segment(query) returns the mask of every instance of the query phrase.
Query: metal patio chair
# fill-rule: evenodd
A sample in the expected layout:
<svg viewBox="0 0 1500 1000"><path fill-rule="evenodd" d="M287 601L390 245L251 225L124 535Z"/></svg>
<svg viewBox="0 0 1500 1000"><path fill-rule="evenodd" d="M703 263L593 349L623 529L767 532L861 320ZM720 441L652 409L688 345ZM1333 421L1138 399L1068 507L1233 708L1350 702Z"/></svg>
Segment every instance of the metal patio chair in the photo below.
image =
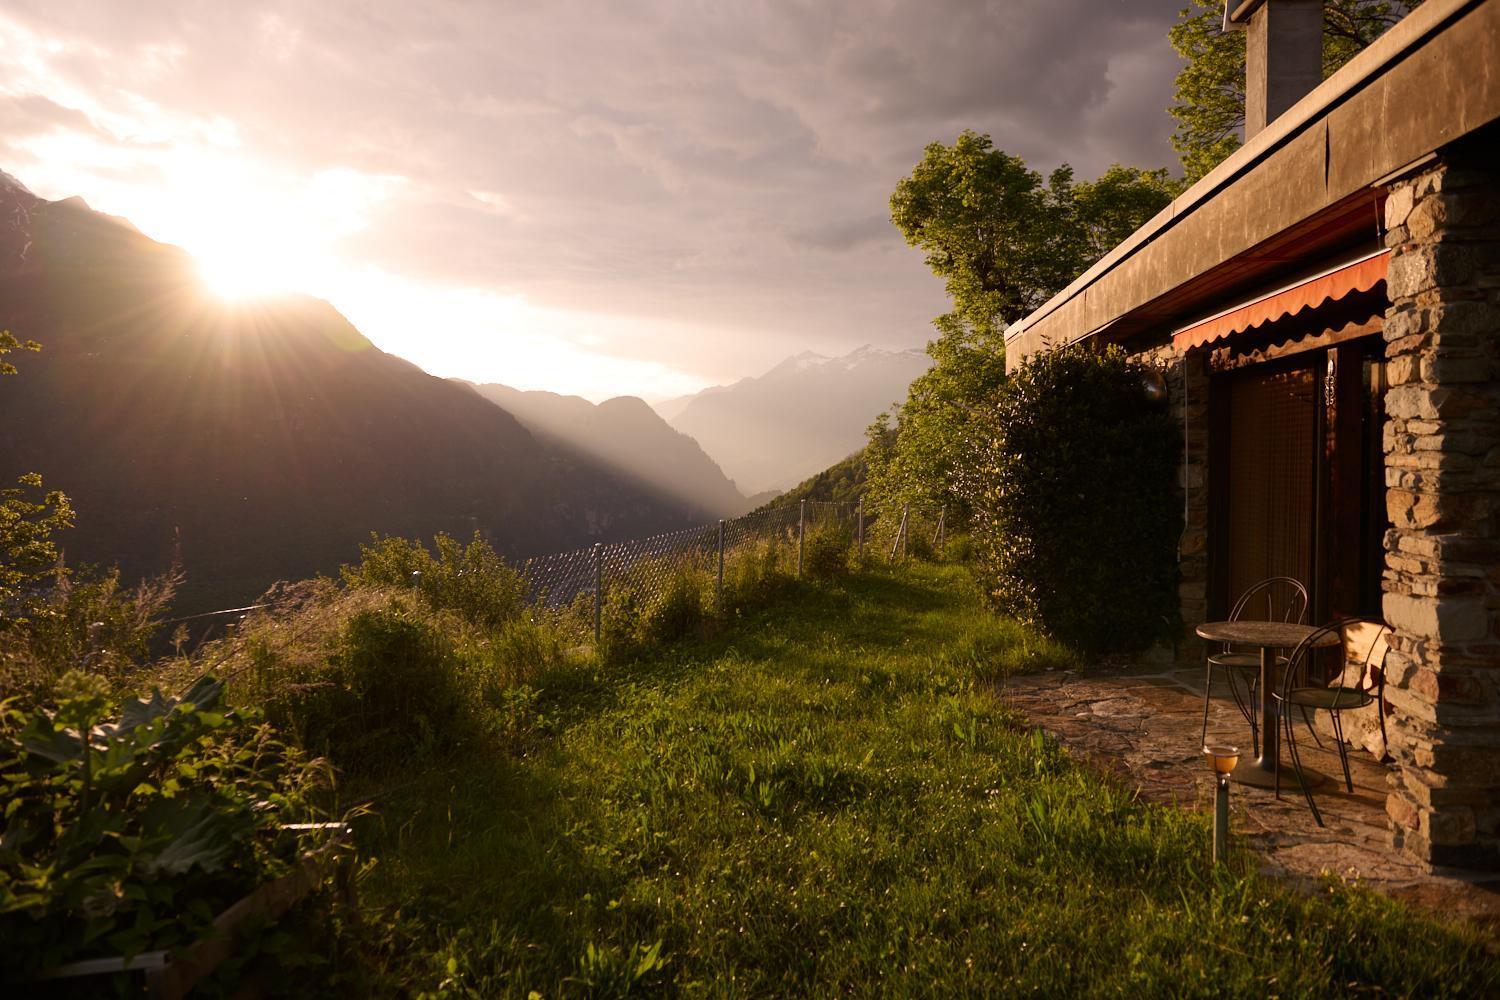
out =
<svg viewBox="0 0 1500 1000"><path fill-rule="evenodd" d="M1250 725L1254 756L1259 757L1259 723L1257 707L1260 660L1259 651L1236 651L1231 643L1224 643L1220 651L1206 654L1203 740L1206 745L1213 679L1216 671L1224 671L1234 703ZM1228 621L1251 620L1304 623L1310 599L1305 586L1294 578L1279 576L1263 580L1248 588L1239 598L1230 611ZM1284 664L1287 659L1278 655L1278 663Z"/></svg>
<svg viewBox="0 0 1500 1000"><path fill-rule="evenodd" d="M1306 638L1293 652L1278 691L1273 693L1280 703L1280 716L1284 723L1286 741L1301 788L1319 827L1324 824L1308 783L1301 780L1301 762L1292 722L1292 706L1299 709L1310 732L1318 738L1308 713L1329 712L1347 790L1352 795L1353 787L1341 717L1342 712L1378 705L1380 727L1384 733L1385 704L1384 699L1385 664L1390 626L1375 618L1347 618L1321 627ZM1331 633L1340 637L1339 653L1337 674L1330 677L1314 678L1317 642ZM1349 632L1355 625L1375 625L1377 629L1362 656L1350 657L1348 648ZM1352 684L1348 682L1349 667L1356 662L1360 665L1359 674ZM1275 792L1280 798L1280 772L1278 768Z"/></svg>

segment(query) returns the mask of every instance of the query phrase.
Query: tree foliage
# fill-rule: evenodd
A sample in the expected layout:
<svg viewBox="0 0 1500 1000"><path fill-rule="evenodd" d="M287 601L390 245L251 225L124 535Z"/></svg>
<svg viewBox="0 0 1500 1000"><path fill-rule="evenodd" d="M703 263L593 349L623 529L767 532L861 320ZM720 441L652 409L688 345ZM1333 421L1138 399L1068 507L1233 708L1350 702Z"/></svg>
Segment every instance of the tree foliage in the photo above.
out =
<svg viewBox="0 0 1500 1000"><path fill-rule="evenodd" d="M1237 30L1223 31L1224 4L1210 0L1193 0L1179 12L1178 21L1169 32L1170 43L1186 63L1175 80L1174 103L1168 110L1178 123L1172 139L1189 183L1198 180L1240 146L1245 114L1245 32ZM1323 77L1328 77L1423 1L1395 2L1388 0L1330 0L1323 4Z"/></svg>
<svg viewBox="0 0 1500 1000"><path fill-rule="evenodd" d="M987 401L1005 380L1004 350L1001 335L981 336L951 313L936 320L941 335L927 346L936 364L911 383L905 403L876 419L867 432L868 493L876 504L891 507L906 504L931 508L945 506L952 508L955 523L962 523L967 513L956 479L971 451L973 425Z"/></svg>
<svg viewBox="0 0 1500 1000"><path fill-rule="evenodd" d="M60 581L64 573L60 552L53 537L55 533L72 526L74 514L67 497L59 491L42 492L42 478L34 472L20 476L16 487L0 488L0 631L26 622L40 600L39 592L49 577ZM21 341L8 330L0 330L0 376L16 375L19 370L4 356L18 350L37 352L41 346L34 341Z"/></svg>
<svg viewBox="0 0 1500 1000"><path fill-rule="evenodd" d="M1150 400L1142 386L1147 370L1115 345L1101 352L1082 344L1032 354L1005 382L978 428L975 462L965 470L965 492L971 508L976 572L988 597L1000 609L1084 651L1132 651L1173 633L1176 616L1176 542L1182 526L1173 485L1181 439L1175 422L1162 403Z"/></svg>
<svg viewBox="0 0 1500 1000"><path fill-rule="evenodd" d="M35 352L40 350L40 344L32 340L21 341L8 330L0 330L0 376L13 375L17 374L18 370L13 363L5 360L4 356L18 350Z"/></svg>
<svg viewBox="0 0 1500 1000"><path fill-rule="evenodd" d="M966 129L951 146L934 141L909 176L899 182L890 200L892 220L910 244L924 251L927 265L945 281L958 320L984 335L1029 313L1072 276L1073 265L1065 237L1056 224L1063 212L1069 171L1055 172L1051 184L1017 157L994 148L990 137Z"/></svg>
<svg viewBox="0 0 1500 1000"><path fill-rule="evenodd" d="M966 505L954 479L968 458L974 419L1004 379L1004 329L1039 306L1170 202L1180 185L1164 171L1114 165L1095 181L1079 182L1066 164L1044 177L1018 158L995 148L989 136L965 130L952 145L930 143L911 175L899 182L891 199L892 219L910 244L925 251L927 263L945 281L954 308L934 321L939 336L927 346L936 364L912 383L906 401L870 426L866 452L870 496L876 503L948 506L961 519Z"/></svg>

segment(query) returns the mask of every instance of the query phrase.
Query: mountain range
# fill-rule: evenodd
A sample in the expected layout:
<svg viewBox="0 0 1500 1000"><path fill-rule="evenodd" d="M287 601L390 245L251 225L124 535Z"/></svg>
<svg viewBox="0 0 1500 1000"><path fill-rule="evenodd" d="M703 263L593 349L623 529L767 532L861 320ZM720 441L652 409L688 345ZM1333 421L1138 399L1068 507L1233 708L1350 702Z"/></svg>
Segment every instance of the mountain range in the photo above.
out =
<svg viewBox="0 0 1500 1000"><path fill-rule="evenodd" d="M178 553L188 581L180 604L191 609L247 599L270 582L335 570L372 531L415 537L482 532L507 556L518 557L671 529L701 520L699 505L673 500L583 453L531 432L517 419L469 387L434 377L378 349L326 302L298 294L234 305L205 293L193 258L74 198L49 203L0 173L0 328L41 343L42 353L13 356L22 372L0 383L0 484L33 470L72 498L78 524L60 537L69 561L119 564L128 578L160 572Z"/></svg>
<svg viewBox="0 0 1500 1000"><path fill-rule="evenodd" d="M840 357L829 357L809 351L787 359L764 374L657 404L656 409L675 429L693 437L745 494L787 489L844 459L864 446L864 431L879 413L905 398L909 383L933 364L923 350L888 351L866 346Z"/></svg>
<svg viewBox="0 0 1500 1000"><path fill-rule="evenodd" d="M576 451L627 478L669 502L685 506L704 520L736 516L749 508L746 499L693 438L674 429L645 402L634 396L617 397L595 404L583 398L543 391L524 391L500 384L473 384L461 382L511 414L538 437Z"/></svg>

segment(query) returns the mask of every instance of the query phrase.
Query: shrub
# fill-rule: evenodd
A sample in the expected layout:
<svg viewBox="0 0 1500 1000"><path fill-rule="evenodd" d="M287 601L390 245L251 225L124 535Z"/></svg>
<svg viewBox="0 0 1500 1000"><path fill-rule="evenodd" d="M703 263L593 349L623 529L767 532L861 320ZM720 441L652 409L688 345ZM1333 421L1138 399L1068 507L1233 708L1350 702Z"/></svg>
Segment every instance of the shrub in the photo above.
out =
<svg viewBox="0 0 1500 1000"><path fill-rule="evenodd" d="M606 588L600 613L599 643L595 654L602 663L619 663L629 661L642 652L641 631L642 610L635 589L627 587Z"/></svg>
<svg viewBox="0 0 1500 1000"><path fill-rule="evenodd" d="M263 707L269 721L305 747L326 755L345 769L368 772L413 753L456 745L472 734L479 684L475 669L458 655L452 636L462 634L463 622L454 616L432 612L402 592L339 589L328 580L299 586L292 595L281 595L279 612L247 620L239 636L206 651L207 657L226 659L226 671L242 677L242 696Z"/></svg>
<svg viewBox="0 0 1500 1000"><path fill-rule="evenodd" d="M1135 651L1173 633L1177 615L1175 546L1182 526L1174 480L1182 438L1165 406L1148 398L1142 387L1147 369L1113 346L1101 352L1082 345L1032 355L1014 372L996 396L966 484L972 509L977 574L986 593L999 608L1084 651Z"/></svg>
<svg viewBox="0 0 1500 1000"><path fill-rule="evenodd" d="M945 541L941 557L952 562L965 563L972 561L975 553L973 538L967 531L949 533Z"/></svg>
<svg viewBox="0 0 1500 1000"><path fill-rule="evenodd" d="M0 631L11 625L25 622L33 608L36 595L45 589L48 580L63 578L66 573L61 564L61 554L52 535L73 526L74 513L67 497L56 489L40 495L42 478L31 472L20 477L17 487L0 488ZM0 331L0 338L9 335Z"/></svg>
<svg viewBox="0 0 1500 1000"><path fill-rule="evenodd" d="M506 564L477 532L468 545L463 545L451 537L440 533L434 538L435 555L418 541L372 534L370 543L361 546L361 563L342 568L343 581L353 586L416 588L434 609L454 612L473 624L497 629L522 613L526 585L518 572Z"/></svg>
<svg viewBox="0 0 1500 1000"><path fill-rule="evenodd" d="M803 562L804 575L813 579L830 580L849 572L853 541L851 531L847 525L833 521L826 521L817 525L804 535Z"/></svg>
<svg viewBox="0 0 1500 1000"><path fill-rule="evenodd" d="M276 741L252 712L219 709L220 683L204 677L179 698L153 695L127 701L118 717L108 719L109 685L102 677L74 671L59 680L56 712L24 712L0 701L0 781L6 789L4 834L0 847L0 981L23 977L81 958L184 946L210 934L213 916L260 883L289 872L299 853L298 834L280 830L283 823L317 819L309 798L321 784L322 769Z"/></svg>
<svg viewBox="0 0 1500 1000"><path fill-rule="evenodd" d="M630 578L607 586L601 616L599 657L604 662L618 663L637 657L649 647L663 645L692 634L704 623L711 598L705 599L705 589L712 587L712 578L691 566L674 560L633 566Z"/></svg>
<svg viewBox="0 0 1500 1000"><path fill-rule="evenodd" d="M795 582L792 563L793 551L790 546L770 541L761 541L740 548L726 555L724 577L724 610L739 612L762 606L775 600Z"/></svg>
<svg viewBox="0 0 1500 1000"><path fill-rule="evenodd" d="M552 621L544 618L521 617L508 623L496 633L479 641L479 650L472 654L484 664L482 670L486 692L492 692L527 682L564 661L564 651L559 630Z"/></svg>
<svg viewBox="0 0 1500 1000"><path fill-rule="evenodd" d="M693 634L705 619L704 575L687 565L677 564L670 569L663 587L646 603L641 619L641 640L649 645L663 644Z"/></svg>

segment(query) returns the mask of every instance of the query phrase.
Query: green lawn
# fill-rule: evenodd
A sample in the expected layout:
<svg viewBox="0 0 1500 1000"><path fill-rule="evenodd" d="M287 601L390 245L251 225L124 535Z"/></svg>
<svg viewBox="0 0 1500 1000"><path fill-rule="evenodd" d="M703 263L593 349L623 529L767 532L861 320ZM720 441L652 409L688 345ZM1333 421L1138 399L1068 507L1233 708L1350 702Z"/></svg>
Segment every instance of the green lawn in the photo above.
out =
<svg viewBox="0 0 1500 1000"><path fill-rule="evenodd" d="M586 665L558 672L514 693L501 744L425 774L389 775L378 815L361 820L361 847L375 859L361 879L362 904L373 916L358 948L377 988L479 996L677 992L720 996L1009 994L1294 995L1373 992L1474 996L1500 989L1500 967L1473 938L1369 894L1332 886L1309 898L1247 873L1248 862L1210 873L1205 817L1147 804L1067 757L1001 707L993 681L1004 672L1061 661L1062 653L982 611L961 568L920 566L801 589L785 603L653 660L601 673Z"/></svg>

